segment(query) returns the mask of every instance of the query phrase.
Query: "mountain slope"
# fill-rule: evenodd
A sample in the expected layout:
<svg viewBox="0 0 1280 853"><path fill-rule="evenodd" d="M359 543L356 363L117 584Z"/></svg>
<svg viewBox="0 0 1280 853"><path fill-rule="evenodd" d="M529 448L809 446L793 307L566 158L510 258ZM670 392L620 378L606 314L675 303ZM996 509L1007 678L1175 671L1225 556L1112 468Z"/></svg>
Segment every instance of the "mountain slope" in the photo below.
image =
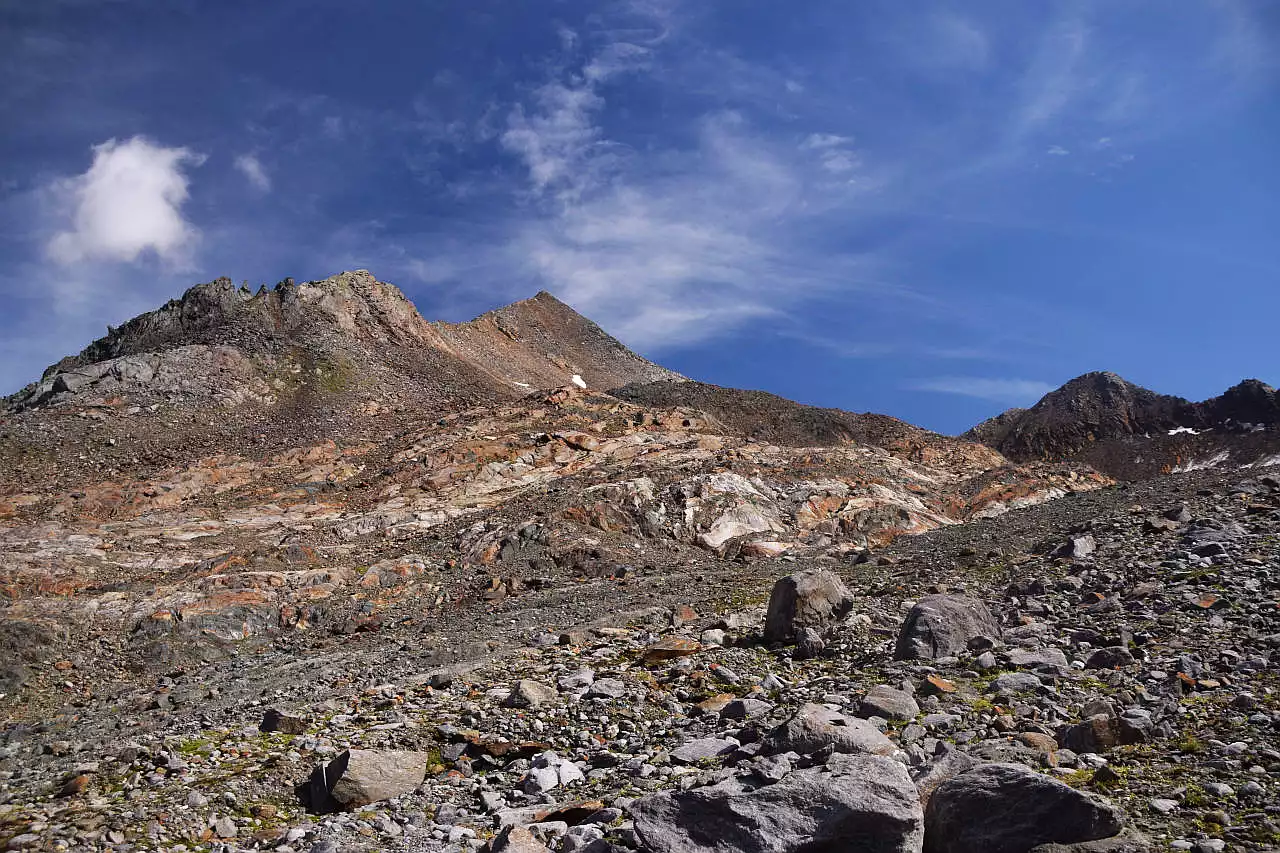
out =
<svg viewBox="0 0 1280 853"><path fill-rule="evenodd" d="M345 625L353 606L415 611L491 600L499 588L475 589L477 573L513 595L532 577L566 580L645 564L660 574L690 565L810 554L834 561L912 534L1106 485L1106 478L1074 466L1016 465L988 447L939 435L888 417L806 407L771 395L698 384L643 359L545 292L462 324L428 323L399 291L363 271L251 293L220 279L114 329L13 397L0 423L0 577L9 616L110 637L121 654L153 662L236 639L268 642L291 636L298 625ZM431 569L431 590L387 576L376 584L362 571L408 554ZM88 629L76 621L92 611L100 621Z"/></svg>
<svg viewBox="0 0 1280 853"><path fill-rule="evenodd" d="M277 373L292 373L305 383L304 370L367 401L404 393L416 402L446 406L522 396L531 388L567 385L577 376L595 387L681 377L638 356L546 292L462 324L427 323L398 288L376 280L368 271L354 271L301 285L289 280L255 294L225 278L194 287L157 310L132 319L82 351L51 366L39 382L14 396L9 404L18 409L88 397L175 391L165 377L197 373L190 359L213 356L262 398L277 397L291 384ZM210 379L215 387L194 389L217 393L217 376L182 375L191 390L193 379Z"/></svg>
<svg viewBox="0 0 1280 853"><path fill-rule="evenodd" d="M121 325L77 354L48 367L41 379L6 400L15 419L0 452L14 460L17 477L76 479L192 462L218 449L252 447L261 452L284 450L306 440L339 439L393 431L405 417L433 419L477 406L518 399L537 389L581 383L596 387L682 377L641 358L547 293L460 324L428 323L400 290L361 270L299 285L290 280L254 293L224 278L189 289L183 296ZM77 452L49 455L47 448L53 443Z"/></svg>
<svg viewBox="0 0 1280 853"><path fill-rule="evenodd" d="M1094 372L1077 378L1048 394L1030 409L1013 409L972 428L961 438L986 444L1014 460L1073 460L1085 462L1111 475L1126 478L1139 478L1191 467L1253 464L1271 459L1280 449L1280 398L1274 388L1257 380L1246 380L1219 396L1199 403L1150 391L1109 372Z"/></svg>

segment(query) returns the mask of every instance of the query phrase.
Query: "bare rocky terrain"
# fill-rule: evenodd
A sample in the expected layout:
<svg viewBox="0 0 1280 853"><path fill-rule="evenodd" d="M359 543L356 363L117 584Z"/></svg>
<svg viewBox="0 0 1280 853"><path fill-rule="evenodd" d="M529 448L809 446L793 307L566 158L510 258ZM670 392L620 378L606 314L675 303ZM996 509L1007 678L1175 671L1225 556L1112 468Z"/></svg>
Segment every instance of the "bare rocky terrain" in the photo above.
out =
<svg viewBox="0 0 1280 853"><path fill-rule="evenodd" d="M1217 397L1198 403L1150 391L1109 372L1096 372L1083 375L1047 395L1030 409L1012 409L974 427L961 437L988 445L1014 460L1056 459L1077 461L1119 479L1141 479L1174 472L1221 467L1271 466L1280 463L1280 393L1258 379L1244 380Z"/></svg>
<svg viewBox="0 0 1280 853"><path fill-rule="evenodd" d="M552 851L999 851L1276 850L1280 844L1280 683L1280 471L1264 459L1133 479L1131 470L1099 472L1076 452L1005 456L992 426L971 435L994 446L933 434L888 417L809 408L773 396L695 383L642 359L546 293L461 324L428 323L394 287L362 271L253 293L221 279L119 327L8 400L0 428L0 843L13 850Z"/></svg>

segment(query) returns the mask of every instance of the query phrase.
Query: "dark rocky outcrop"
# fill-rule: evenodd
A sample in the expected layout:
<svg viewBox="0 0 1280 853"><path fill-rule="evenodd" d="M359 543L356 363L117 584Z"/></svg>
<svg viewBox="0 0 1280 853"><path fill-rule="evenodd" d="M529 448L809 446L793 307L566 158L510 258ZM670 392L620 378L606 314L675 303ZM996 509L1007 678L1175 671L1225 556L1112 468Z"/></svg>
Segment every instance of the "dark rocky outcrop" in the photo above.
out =
<svg viewBox="0 0 1280 853"><path fill-rule="evenodd" d="M925 813L925 853L1023 853L1041 844L1087 842L1116 835L1124 827L1121 813L1112 805L1040 774L1021 765L996 763L980 766L960 774L940 784L930 797Z"/></svg>
<svg viewBox="0 0 1280 853"><path fill-rule="evenodd" d="M895 653L896 659L933 659L951 656L967 651L969 642L978 638L997 639L1000 635L1000 629L994 618L983 603L971 598L949 595L930 595L921 599L912 607L899 633Z"/></svg>
<svg viewBox="0 0 1280 853"><path fill-rule="evenodd" d="M646 848L657 853L793 853L821 850L854 849L868 853L919 853L922 837L922 815L914 786L902 764L875 755L845 755L834 757L825 767L793 771L774 784L751 790L735 777L713 786L684 791L655 794L638 800L630 806L636 830Z"/></svg>
<svg viewBox="0 0 1280 853"><path fill-rule="evenodd" d="M768 642L784 643L796 641L798 634L806 628L819 630L828 627L848 615L853 605L853 597L838 575L824 570L811 570L782 577L775 585L770 596L763 637Z"/></svg>
<svg viewBox="0 0 1280 853"><path fill-rule="evenodd" d="M985 444L1014 460L1078 460L1114 477L1138 479L1183 468L1249 464L1280 453L1280 396L1273 387L1256 379L1245 380L1216 397L1197 403L1178 397L1159 394L1127 381L1113 373L1099 372L1082 375L1048 394L1029 409L1011 409L970 429L961 438Z"/></svg>

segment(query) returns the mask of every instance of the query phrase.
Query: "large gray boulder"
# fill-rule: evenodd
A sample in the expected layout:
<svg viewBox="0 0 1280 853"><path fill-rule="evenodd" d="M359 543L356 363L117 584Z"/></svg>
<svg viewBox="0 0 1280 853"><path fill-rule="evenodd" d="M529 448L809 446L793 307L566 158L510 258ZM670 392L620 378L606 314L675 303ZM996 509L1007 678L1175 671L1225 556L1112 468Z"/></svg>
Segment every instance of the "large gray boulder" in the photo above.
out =
<svg viewBox="0 0 1280 853"><path fill-rule="evenodd" d="M310 788L310 805L315 811L350 810L408 793L417 788L425 779L428 755L423 752L351 749L343 752L327 765L318 767L312 777Z"/></svg>
<svg viewBox="0 0 1280 853"><path fill-rule="evenodd" d="M925 853L1024 853L1042 844L1071 844L1109 838L1123 829L1122 812L1104 800L1079 791L1019 764L984 764L945 781L934 790L925 809Z"/></svg>
<svg viewBox="0 0 1280 853"><path fill-rule="evenodd" d="M803 755L813 753L829 747L836 753L870 753L891 756L895 750L894 744L870 722L848 716L813 703L806 703L787 721L770 732L761 743L760 755L771 755L793 752Z"/></svg>
<svg viewBox="0 0 1280 853"><path fill-rule="evenodd" d="M912 775L922 806L927 809L929 800L938 787L947 781L973 768L979 762L966 753L947 744L944 752L937 756L928 764L913 770Z"/></svg>
<svg viewBox="0 0 1280 853"><path fill-rule="evenodd" d="M766 618L764 637L766 642L788 643L795 642L800 631L805 628L821 629L841 620L852 610L854 598L836 573L823 570L807 570L783 577L776 582L771 593Z"/></svg>
<svg viewBox="0 0 1280 853"><path fill-rule="evenodd" d="M1147 838L1131 828L1118 835L1106 839L1068 844L1051 843L1035 847L1028 853L1154 853L1155 849Z"/></svg>
<svg viewBox="0 0 1280 853"><path fill-rule="evenodd" d="M775 784L752 789L735 777L713 786L648 795L634 802L629 809L644 847L657 853L795 853L819 850L856 850L860 853L921 853L923 838L923 817L915 788L902 764L878 755L834 755L826 766L790 772Z"/></svg>
<svg viewBox="0 0 1280 853"><path fill-rule="evenodd" d="M1001 631L992 614L982 602L972 598L948 595L929 595L919 600L909 613L899 634L894 659L934 659L956 655L967 651L969 641L977 637L998 638Z"/></svg>
<svg viewBox="0 0 1280 853"><path fill-rule="evenodd" d="M878 685L871 688L861 701L859 712L864 717L877 716L885 719L910 720L919 715L921 709L913 696L905 691L885 685Z"/></svg>

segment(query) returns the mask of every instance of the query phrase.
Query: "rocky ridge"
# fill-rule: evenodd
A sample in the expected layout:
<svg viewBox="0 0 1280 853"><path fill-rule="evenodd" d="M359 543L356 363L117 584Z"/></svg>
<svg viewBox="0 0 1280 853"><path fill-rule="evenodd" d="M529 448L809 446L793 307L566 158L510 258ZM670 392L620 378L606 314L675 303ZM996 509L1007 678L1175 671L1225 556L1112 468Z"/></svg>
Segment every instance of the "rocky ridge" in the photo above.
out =
<svg viewBox="0 0 1280 853"><path fill-rule="evenodd" d="M574 380L598 388L681 377L632 353L594 324L545 292L460 324L427 322L399 289L361 270L299 285L289 278L268 290L264 285L256 293L225 278L190 288L183 296L113 329L78 354L49 367L41 380L11 398L10 408L20 410L41 404L109 398L114 395L188 391L193 380L217 381L217 370L235 370L262 397L278 396L287 384L275 380L279 371L307 371L333 386L349 386L356 396L370 401L401 389L412 390L415 403L490 401L522 397L533 389L563 386ZM181 360L193 352L223 360L204 376Z"/></svg>
<svg viewBox="0 0 1280 853"><path fill-rule="evenodd" d="M986 444L1014 460L1076 460L1114 477L1133 479L1195 468L1273 464L1280 459L1280 396L1273 387L1255 379L1245 380L1219 396L1199 403L1156 393L1129 382L1110 372L1084 374L1049 394L1029 409L1012 409L972 428L961 437Z"/></svg>

